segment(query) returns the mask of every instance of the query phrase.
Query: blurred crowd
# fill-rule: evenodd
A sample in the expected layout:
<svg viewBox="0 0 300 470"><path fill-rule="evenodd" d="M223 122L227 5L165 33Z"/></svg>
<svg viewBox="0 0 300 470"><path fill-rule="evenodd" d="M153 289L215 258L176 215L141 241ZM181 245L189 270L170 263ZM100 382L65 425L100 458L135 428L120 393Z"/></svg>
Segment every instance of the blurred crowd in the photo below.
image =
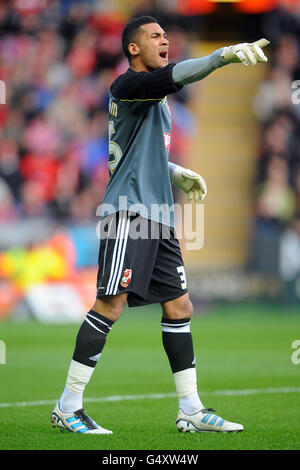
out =
<svg viewBox="0 0 300 470"><path fill-rule="evenodd" d="M123 54L121 43L122 28L131 15L122 13L117 2L86 0L0 0L0 81L6 85L6 101L0 105L0 314L9 310L10 301L15 304L18 295L35 283L62 280L75 283L79 289L92 280L88 270L97 266L98 242L95 231L96 210L101 203L108 180L108 115L109 87L118 74L127 71L128 63ZM169 103L173 117L172 161L180 162L187 153L188 138L193 128L193 118L186 105L189 100L188 90L181 90ZM170 54L171 60L181 60L189 57L189 43L185 32L176 22L168 24L168 33L171 43ZM77 278L77 269L87 269L86 275ZM138 8L132 15L141 14ZM95 273L91 284L95 287ZM147 8L144 2L140 9Z"/></svg>
<svg viewBox="0 0 300 470"><path fill-rule="evenodd" d="M41 217L52 217L58 220L90 220L95 216L97 207L101 202L108 179L107 158L108 154L107 125L108 90L114 78L128 67L121 49L121 34L126 18L106 2L63 0L16 1L0 2L0 79L6 83L6 106L0 105L0 220L14 221L20 218ZM187 54L188 44L184 31L174 28L171 56L182 59ZM190 119L181 119L175 122L175 138L172 146L175 157L182 153L181 148ZM184 106L187 96L182 93L177 100L177 106Z"/></svg>
<svg viewBox="0 0 300 470"><path fill-rule="evenodd" d="M18 2L0 3L0 23L1 27L0 46L1 78L6 83L7 105L1 107L1 133L0 156L1 196L0 218L12 220L20 218L51 216L61 218L72 216L89 218L95 212L95 205L101 198L101 192L106 182L105 162L107 157L106 128L107 89L113 78L115 66L120 58L119 40L122 23L120 18L98 18L97 13L91 17L87 3L44 1L36 2Z"/></svg>
<svg viewBox="0 0 300 470"><path fill-rule="evenodd" d="M108 90L114 78L129 66L121 51L121 31L129 16L122 13L116 2L88 0L0 0L0 79L6 83L6 105L0 104L0 221L11 221L33 217L52 217L56 220L90 220L94 218L108 181L107 158L108 151L107 122ZM273 9L265 19L266 34L276 46L267 76L258 90L254 106L262 128L258 178L257 216L271 224L291 220L298 206L300 212L300 150L298 134L300 118L299 106L293 104L291 96L292 84L297 84L300 34L299 18L286 8L281 8L273 14ZM155 16L167 30L170 43L170 59L176 61L189 57L189 38L183 18L198 17L216 8L206 1L170 1L161 3L149 0L144 0L137 3L130 15L148 14ZM188 110L188 87L170 98L174 128L170 160L181 162L184 156L189 135L193 128L193 119ZM280 203L271 194L279 194ZM185 8L186 16L181 15ZM272 188L278 185L278 191ZM247 0L240 3L247 5Z"/></svg>
<svg viewBox="0 0 300 470"><path fill-rule="evenodd" d="M254 267L267 272L279 273L283 280L288 284L293 283L293 289L288 288L289 296L296 298L295 294L298 288L298 300L300 296L300 287L296 281L300 275L300 79L300 7L297 14L285 10L283 15L278 17L276 22L272 23L275 39L271 59L266 70L266 77L259 85L253 103L253 107L260 126L260 137L254 198L255 204L255 217L253 255Z"/></svg>
<svg viewBox="0 0 300 470"><path fill-rule="evenodd" d="M167 31L170 42L169 60L176 62L190 57L191 39L201 39L199 25L205 25L209 14L221 7L207 0L170 0L163 2L148 0L120 2L107 0L0 0L0 85L6 85L6 100L0 104L0 249L0 307L17 298L15 290L22 291L33 282L71 278L76 279L76 268L95 266L97 259L97 240L95 236L96 209L101 202L109 178L107 169L108 146L107 112L110 83L129 66L121 48L121 35L124 24L130 17L145 14L154 16ZM272 0L266 12L257 14L253 7L258 1L243 0L232 7L240 8L240 14L251 12L251 16L243 15L237 35L240 40L251 40L253 21L273 44L272 56L265 80L261 83L254 101L254 110L261 127L261 134L257 176L255 183L254 265L263 270L265 255L273 245L278 253L280 242L284 250L284 234L296 237L295 247L300 250L300 102L299 62L300 22L299 2L292 0ZM189 111L190 89L186 87L168 99L172 114L173 128L170 160L188 166L190 138L194 128L194 118ZM36 236L40 231L33 222L38 219L54 221L58 229L34 242L25 236L24 220ZM11 241L18 238L18 230L24 231L24 247ZM14 231L4 237L4 225L14 227ZM223 17L215 18L217 27L224 24ZM90 224L91 229L77 231L76 225L83 227ZM265 264L275 258L272 251ZM60 226L67 226L69 231L61 232ZM77 286L82 287L84 283L82 275ZM121 3L128 3L129 9L121 8ZM7 279L14 279L13 283L7 285Z"/></svg>

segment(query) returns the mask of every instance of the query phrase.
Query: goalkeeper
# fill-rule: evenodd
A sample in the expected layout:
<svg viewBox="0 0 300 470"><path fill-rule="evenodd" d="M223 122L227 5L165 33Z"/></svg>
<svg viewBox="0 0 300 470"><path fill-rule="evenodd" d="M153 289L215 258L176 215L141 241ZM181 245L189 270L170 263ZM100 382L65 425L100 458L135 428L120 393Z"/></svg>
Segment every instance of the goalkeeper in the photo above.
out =
<svg viewBox="0 0 300 470"><path fill-rule="evenodd" d="M53 426L77 433L96 434L108 434L112 432L100 426L87 415L83 408L83 393L92 375L105 345L107 336L122 313L124 305L139 306L159 302L162 309L162 341L172 371L179 404L176 426L180 432L238 432L244 429L242 425L225 420L203 404L198 394L193 343L190 325L193 309L189 296L181 252L174 230L172 183L186 192L190 201L203 201L207 191L204 179L196 173L168 161L171 133L171 118L166 96L176 92L186 85L202 79L217 69L231 63L240 63L246 66L268 61L261 49L269 43L264 38L252 44L245 43L219 49L206 57L183 61L177 64L168 64L168 41L164 31L153 17L139 17L128 22L123 31L122 45L129 62L129 69L114 81L110 89L109 118L109 165L110 178L102 205L106 212L102 214L97 285L97 297L93 306L86 316L78 332L74 351L63 392L51 416ZM137 223L144 236L136 238ZM164 236L166 226L169 230L169 237ZM152 210L154 206L161 209L157 212Z"/></svg>

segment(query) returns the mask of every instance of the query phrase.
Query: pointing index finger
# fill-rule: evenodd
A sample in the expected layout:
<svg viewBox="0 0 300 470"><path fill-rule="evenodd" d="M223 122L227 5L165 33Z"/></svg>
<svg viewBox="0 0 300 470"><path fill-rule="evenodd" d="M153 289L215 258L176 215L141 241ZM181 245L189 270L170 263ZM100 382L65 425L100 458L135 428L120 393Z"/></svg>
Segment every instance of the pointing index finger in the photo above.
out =
<svg viewBox="0 0 300 470"><path fill-rule="evenodd" d="M256 45L261 48L265 47L271 42L264 38L261 39L256 41L252 44Z"/></svg>

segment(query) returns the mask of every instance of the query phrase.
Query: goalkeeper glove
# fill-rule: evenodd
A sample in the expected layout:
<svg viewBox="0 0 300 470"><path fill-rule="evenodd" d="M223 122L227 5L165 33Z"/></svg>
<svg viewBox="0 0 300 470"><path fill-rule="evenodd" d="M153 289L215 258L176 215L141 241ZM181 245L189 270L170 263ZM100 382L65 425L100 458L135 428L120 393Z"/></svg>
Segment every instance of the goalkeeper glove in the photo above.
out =
<svg viewBox="0 0 300 470"><path fill-rule="evenodd" d="M250 64L254 65L258 62L266 63L268 61L267 57L263 54L262 48L268 45L269 41L266 39L261 39L252 43L243 43L226 47L222 50L221 56L224 62L229 63L242 63L247 66Z"/></svg>
<svg viewBox="0 0 300 470"><path fill-rule="evenodd" d="M186 169L178 165L177 164L172 175L172 183L177 187L181 189L188 194L188 200L191 201L194 199L196 203L202 201L206 195L207 191L206 183L202 176L188 169Z"/></svg>

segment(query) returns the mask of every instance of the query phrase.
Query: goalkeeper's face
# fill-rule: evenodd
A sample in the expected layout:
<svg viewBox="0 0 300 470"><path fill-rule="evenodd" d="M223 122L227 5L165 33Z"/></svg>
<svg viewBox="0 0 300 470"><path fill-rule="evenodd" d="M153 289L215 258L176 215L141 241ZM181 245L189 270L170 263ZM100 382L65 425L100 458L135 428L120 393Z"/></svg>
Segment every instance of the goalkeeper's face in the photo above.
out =
<svg viewBox="0 0 300 470"><path fill-rule="evenodd" d="M144 70L149 71L165 67L168 63L168 59L169 41L167 40L165 32L158 23L150 23L141 26L139 31L135 39L135 42L129 45L129 51L135 59L136 64L138 61L139 69L141 66Z"/></svg>

